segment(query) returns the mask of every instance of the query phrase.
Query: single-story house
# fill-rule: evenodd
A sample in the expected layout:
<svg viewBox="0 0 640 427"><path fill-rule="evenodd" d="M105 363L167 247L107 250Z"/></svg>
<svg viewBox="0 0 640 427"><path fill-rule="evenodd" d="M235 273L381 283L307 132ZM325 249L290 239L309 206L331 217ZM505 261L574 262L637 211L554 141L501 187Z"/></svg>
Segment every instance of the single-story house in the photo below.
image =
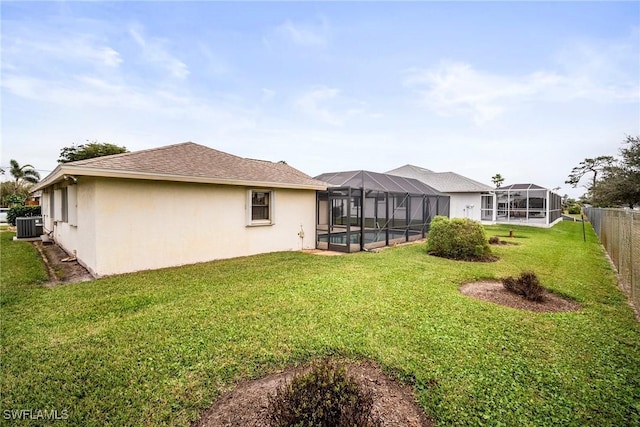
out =
<svg viewBox="0 0 640 427"><path fill-rule="evenodd" d="M541 186L534 184L527 183L525 184L513 184L495 189L495 205L493 223L512 223L522 225L526 225L544 227L550 227L558 222L562 221L562 211L561 196L554 192Z"/></svg>
<svg viewBox="0 0 640 427"><path fill-rule="evenodd" d="M453 172L436 172L409 164L387 172L387 174L402 176L416 179L451 197L450 218L469 218L486 224L515 223L522 225L549 227L561 220L561 196L543 187L533 184L515 184L498 188L492 187Z"/></svg>
<svg viewBox="0 0 640 427"><path fill-rule="evenodd" d="M101 157L61 164L50 174L34 187L33 191L40 191L44 230L61 246L96 276L160 268L261 253L315 248L316 190L326 190L326 185L282 162L272 162L243 158L190 142L152 149Z"/></svg>
<svg viewBox="0 0 640 427"><path fill-rule="evenodd" d="M415 179L367 171L366 170L326 173L314 178L328 184L327 191L317 191L317 209L316 242L318 248L346 252L355 252L424 238L429 229L431 221L436 215L449 215L449 196L441 193L420 181Z"/></svg>
<svg viewBox="0 0 640 427"><path fill-rule="evenodd" d="M493 222L494 192L495 188L463 176L453 172L436 172L417 166L408 164L386 172L388 174L417 179L440 192L450 196L450 207L449 214L450 218L467 218L483 222Z"/></svg>

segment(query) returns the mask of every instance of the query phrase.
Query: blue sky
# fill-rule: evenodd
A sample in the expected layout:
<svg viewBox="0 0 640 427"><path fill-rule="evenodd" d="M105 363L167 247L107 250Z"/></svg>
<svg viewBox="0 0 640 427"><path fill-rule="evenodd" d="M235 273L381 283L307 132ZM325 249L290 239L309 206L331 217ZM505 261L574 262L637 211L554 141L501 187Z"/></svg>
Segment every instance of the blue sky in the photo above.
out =
<svg viewBox="0 0 640 427"><path fill-rule="evenodd" d="M640 2L73 2L2 2L2 167L13 159L36 166L44 175L55 167L61 147L96 140L125 146L131 151L190 141L241 156L277 161L281 159L312 176L331 171L363 169L382 172L409 163L437 171L453 171L488 184L496 172L505 177L505 184L532 182L577 197L584 191L563 184L572 168L586 157L617 154L626 135L640 135Z"/></svg>

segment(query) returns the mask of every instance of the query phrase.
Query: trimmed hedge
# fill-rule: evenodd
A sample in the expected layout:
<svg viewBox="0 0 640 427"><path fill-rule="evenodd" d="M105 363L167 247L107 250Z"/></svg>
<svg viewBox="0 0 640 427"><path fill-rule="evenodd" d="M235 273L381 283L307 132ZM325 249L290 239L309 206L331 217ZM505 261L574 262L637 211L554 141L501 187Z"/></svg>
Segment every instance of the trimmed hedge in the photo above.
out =
<svg viewBox="0 0 640 427"><path fill-rule="evenodd" d="M449 219L443 216L436 216L431 223L427 244L427 252L432 255L459 260L480 260L485 259L491 256L491 251L484 228L479 222L464 218L457 218Z"/></svg>
<svg viewBox="0 0 640 427"><path fill-rule="evenodd" d="M41 206L30 206L18 205L18 206L11 207L7 213L7 221L10 225L15 226L16 224L15 220L19 217L26 217L41 216Z"/></svg>

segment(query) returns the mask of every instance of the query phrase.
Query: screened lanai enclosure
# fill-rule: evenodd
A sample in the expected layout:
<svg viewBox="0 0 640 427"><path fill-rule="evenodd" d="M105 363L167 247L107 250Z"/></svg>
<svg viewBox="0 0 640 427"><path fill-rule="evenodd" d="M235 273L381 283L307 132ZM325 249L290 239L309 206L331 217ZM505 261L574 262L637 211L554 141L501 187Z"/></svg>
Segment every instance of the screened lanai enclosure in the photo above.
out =
<svg viewBox="0 0 640 427"><path fill-rule="evenodd" d="M517 223L525 225L550 226L556 222L561 220L562 211L561 202L561 196L543 187L533 184L515 184L499 188L495 190L496 213L495 222L500 223Z"/></svg>
<svg viewBox="0 0 640 427"><path fill-rule="evenodd" d="M448 196L415 179L408 178L366 171L352 171L323 174L314 178L329 184L328 190L317 192L317 229L316 248L345 252L353 252L421 239L425 237L432 219L437 215L449 216L450 200Z"/></svg>

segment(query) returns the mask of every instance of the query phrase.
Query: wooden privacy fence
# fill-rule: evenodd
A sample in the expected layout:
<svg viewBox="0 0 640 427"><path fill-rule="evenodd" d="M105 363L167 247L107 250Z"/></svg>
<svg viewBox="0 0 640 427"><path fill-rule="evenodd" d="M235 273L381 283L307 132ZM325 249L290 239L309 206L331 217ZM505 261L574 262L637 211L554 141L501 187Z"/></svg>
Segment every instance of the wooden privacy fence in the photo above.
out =
<svg viewBox="0 0 640 427"><path fill-rule="evenodd" d="M585 208L584 211L605 249L609 255L619 274L622 287L630 297L636 310L640 310L640 211L621 209Z"/></svg>

